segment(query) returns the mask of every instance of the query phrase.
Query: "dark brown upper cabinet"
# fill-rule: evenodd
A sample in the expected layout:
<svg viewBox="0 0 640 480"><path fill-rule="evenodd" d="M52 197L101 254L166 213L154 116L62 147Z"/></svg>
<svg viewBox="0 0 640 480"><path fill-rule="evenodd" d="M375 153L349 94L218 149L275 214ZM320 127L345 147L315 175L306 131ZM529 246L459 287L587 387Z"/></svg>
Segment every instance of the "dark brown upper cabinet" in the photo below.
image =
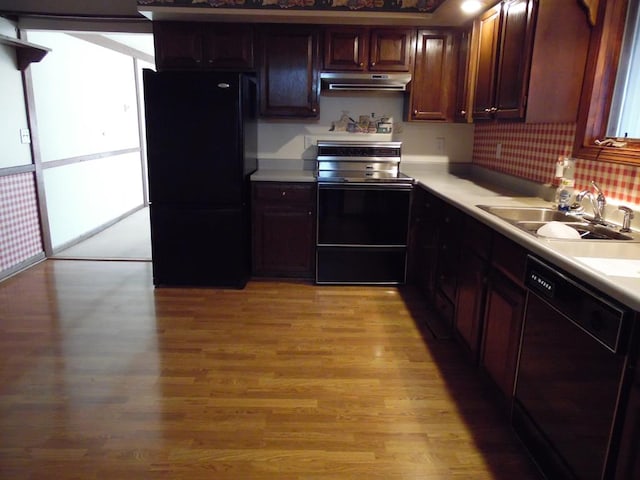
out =
<svg viewBox="0 0 640 480"><path fill-rule="evenodd" d="M580 95L585 69L590 30L580 5L573 0L513 0L501 2L487 11L474 22L474 30L477 41L475 48L475 76L473 80L473 106L472 115L474 120L525 120L529 123L559 123L576 121Z"/></svg>
<svg viewBox="0 0 640 480"><path fill-rule="evenodd" d="M154 22L154 38L156 58L156 65L159 70L190 69L250 70L254 68L253 37L253 29L252 25L185 22Z"/></svg>
<svg viewBox="0 0 640 480"><path fill-rule="evenodd" d="M478 58L473 115L474 119L510 118L514 119L524 118L528 80L534 24L534 0L516 0L510 3L505 2L497 5L480 17L476 22L479 41L478 50Z"/></svg>
<svg viewBox="0 0 640 480"><path fill-rule="evenodd" d="M324 69L330 71L366 71L407 72L411 70L414 48L415 30L398 28L331 27L325 27L324 36Z"/></svg>
<svg viewBox="0 0 640 480"><path fill-rule="evenodd" d="M454 117L454 110L456 98L456 73L458 66L456 32L451 30L435 30L419 30L417 34L414 69L409 94L404 100L409 102L405 107L405 115L409 121L429 120L434 121L452 121Z"/></svg>
<svg viewBox="0 0 640 480"><path fill-rule="evenodd" d="M261 28L259 34L259 72L260 114L266 117L319 117L319 31L317 27L304 25L296 26L269 25Z"/></svg>

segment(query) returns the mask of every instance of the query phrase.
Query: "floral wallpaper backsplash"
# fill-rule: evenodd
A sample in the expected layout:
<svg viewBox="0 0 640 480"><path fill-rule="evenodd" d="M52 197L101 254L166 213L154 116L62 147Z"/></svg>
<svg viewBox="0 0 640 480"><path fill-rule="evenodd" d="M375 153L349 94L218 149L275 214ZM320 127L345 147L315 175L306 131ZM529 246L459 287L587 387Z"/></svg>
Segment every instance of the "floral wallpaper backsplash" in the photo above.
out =
<svg viewBox="0 0 640 480"><path fill-rule="evenodd" d="M510 123L506 124L475 124L473 163L497 171L541 183L550 183L554 178L557 159L562 155L570 156L574 141L576 127L575 123L565 124L539 124ZM582 160L576 159L574 176L576 181L576 190L587 189L591 180L597 181L609 199L640 206L640 167L617 164L600 161Z"/></svg>

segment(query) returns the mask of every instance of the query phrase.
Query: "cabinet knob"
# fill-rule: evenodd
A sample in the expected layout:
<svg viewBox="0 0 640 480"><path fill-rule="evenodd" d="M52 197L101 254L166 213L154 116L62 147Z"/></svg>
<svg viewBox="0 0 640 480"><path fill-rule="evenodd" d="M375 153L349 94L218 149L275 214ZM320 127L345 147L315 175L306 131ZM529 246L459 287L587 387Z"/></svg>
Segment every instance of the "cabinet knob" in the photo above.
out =
<svg viewBox="0 0 640 480"><path fill-rule="evenodd" d="M317 113L317 108L313 107L315 108L312 108L312 112L315 113Z"/></svg>
<svg viewBox="0 0 640 480"><path fill-rule="evenodd" d="M485 108L485 113L491 113L492 109L491 111L491 108Z"/></svg>
<svg viewBox="0 0 640 480"><path fill-rule="evenodd" d="M214 60L213 59L209 59L208 62L210 64L214 63Z"/></svg>
<svg viewBox="0 0 640 480"><path fill-rule="evenodd" d="M362 67L364 67L364 63L362 62L360 62L359 66Z"/></svg>
<svg viewBox="0 0 640 480"><path fill-rule="evenodd" d="M374 67L376 64L376 62L371 62L371 66Z"/></svg>
<svg viewBox="0 0 640 480"><path fill-rule="evenodd" d="M497 107L492 107L490 111L492 112L490 113L494 113L498 110Z"/></svg>
<svg viewBox="0 0 640 480"><path fill-rule="evenodd" d="M414 115L418 115L418 110L416 110L418 109L414 110L413 114L414 112Z"/></svg>
<svg viewBox="0 0 640 480"><path fill-rule="evenodd" d="M460 113L462 115L466 115L467 111L466 113L466 110L461 110Z"/></svg>
<svg viewBox="0 0 640 480"><path fill-rule="evenodd" d="M312 211L308 211L308 216L312 216Z"/></svg>
<svg viewBox="0 0 640 480"><path fill-rule="evenodd" d="M282 197L286 196L286 191L282 191L281 194L281 196L284 196Z"/></svg>

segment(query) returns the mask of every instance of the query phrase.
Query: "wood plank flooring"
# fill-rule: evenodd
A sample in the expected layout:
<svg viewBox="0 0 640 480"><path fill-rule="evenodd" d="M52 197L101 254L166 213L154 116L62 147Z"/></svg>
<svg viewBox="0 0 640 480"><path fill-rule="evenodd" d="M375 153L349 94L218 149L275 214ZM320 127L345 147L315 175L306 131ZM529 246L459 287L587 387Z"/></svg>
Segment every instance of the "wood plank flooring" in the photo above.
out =
<svg viewBox="0 0 640 480"><path fill-rule="evenodd" d="M316 286L303 282L251 281L245 290L152 288L150 263L48 260L0 284L0 479L275 479L280 480L373 479L476 479L535 480L540 478L508 427L506 419L453 342L435 340L423 326L428 310L411 288Z"/></svg>

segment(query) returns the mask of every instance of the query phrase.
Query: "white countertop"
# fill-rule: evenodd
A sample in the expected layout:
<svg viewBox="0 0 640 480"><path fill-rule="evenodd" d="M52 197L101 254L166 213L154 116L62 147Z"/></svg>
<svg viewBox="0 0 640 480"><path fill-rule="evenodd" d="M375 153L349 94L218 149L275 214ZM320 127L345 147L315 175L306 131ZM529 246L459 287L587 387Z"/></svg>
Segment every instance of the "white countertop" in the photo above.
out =
<svg viewBox="0 0 640 480"><path fill-rule="evenodd" d="M415 178L417 183L507 237L520 244L528 250L637 311L640 311L640 243L630 243L623 241L569 240L546 239L534 236L525 232L505 221L477 207L477 205L520 206L550 206L551 204L538 197L530 196L522 196L499 187L474 181L449 173L444 165L402 164L402 172ZM616 263L623 268L615 268Z"/></svg>
<svg viewBox="0 0 640 480"><path fill-rule="evenodd" d="M527 233L494 215L480 209L476 205L519 206L552 206L549 202L531 193L527 196L519 194L514 190L496 183L460 176L450 172L458 167L464 172L466 166L443 163L407 163L401 165L402 172L416 179L416 183L421 185L433 193L537 255L640 313L640 243L630 243L622 241L570 240L544 239ZM251 181L297 182L315 182L314 171L301 169L265 169L261 168L251 176Z"/></svg>

